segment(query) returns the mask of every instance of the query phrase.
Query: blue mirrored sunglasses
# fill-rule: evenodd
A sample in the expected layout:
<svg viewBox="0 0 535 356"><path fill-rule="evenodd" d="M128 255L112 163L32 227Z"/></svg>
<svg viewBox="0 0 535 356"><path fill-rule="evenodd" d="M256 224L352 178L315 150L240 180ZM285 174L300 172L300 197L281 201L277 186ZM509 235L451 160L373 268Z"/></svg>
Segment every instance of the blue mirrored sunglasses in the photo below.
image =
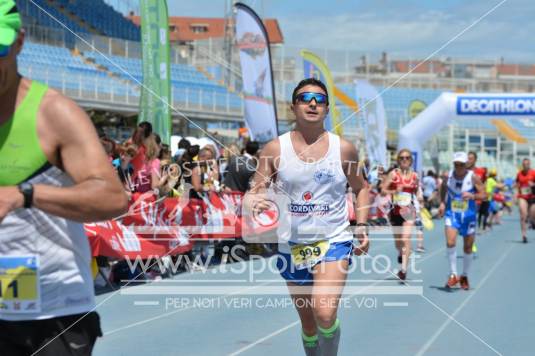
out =
<svg viewBox="0 0 535 356"><path fill-rule="evenodd" d="M10 51L11 45L10 46L0 45L0 58L3 58L8 56Z"/></svg>
<svg viewBox="0 0 535 356"><path fill-rule="evenodd" d="M307 103L307 104L311 102L313 98L315 100L317 104L327 104L328 102L327 97L325 94L310 92L304 92L297 95L296 98L298 102Z"/></svg>

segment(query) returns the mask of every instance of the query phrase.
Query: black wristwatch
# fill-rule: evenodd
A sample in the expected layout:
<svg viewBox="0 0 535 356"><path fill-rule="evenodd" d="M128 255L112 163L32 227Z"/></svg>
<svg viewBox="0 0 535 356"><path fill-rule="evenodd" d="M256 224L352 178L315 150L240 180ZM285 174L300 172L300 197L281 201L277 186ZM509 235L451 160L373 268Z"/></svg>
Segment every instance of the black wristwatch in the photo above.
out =
<svg viewBox="0 0 535 356"><path fill-rule="evenodd" d="M31 208L33 201L33 191L34 193L33 185L27 182L24 182L18 185L18 187L19 191L23 194L24 198L24 208L29 209L27 208Z"/></svg>

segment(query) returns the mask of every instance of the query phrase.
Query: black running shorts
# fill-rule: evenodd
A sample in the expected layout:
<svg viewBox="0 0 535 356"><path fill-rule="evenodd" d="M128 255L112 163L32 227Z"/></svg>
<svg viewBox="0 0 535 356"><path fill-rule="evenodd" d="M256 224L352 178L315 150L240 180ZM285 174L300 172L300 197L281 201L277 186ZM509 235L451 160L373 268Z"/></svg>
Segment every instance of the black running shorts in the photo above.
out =
<svg viewBox="0 0 535 356"><path fill-rule="evenodd" d="M102 336L99 316L96 312L92 312L75 324L74 323L86 314L80 314L60 317L42 320L18 321L10 321L0 320L0 354L3 356L15 356L30 355L41 349L38 353L39 356L66 355L81 356L91 355L91 353L97 337ZM67 330L58 337L57 337L63 330Z"/></svg>

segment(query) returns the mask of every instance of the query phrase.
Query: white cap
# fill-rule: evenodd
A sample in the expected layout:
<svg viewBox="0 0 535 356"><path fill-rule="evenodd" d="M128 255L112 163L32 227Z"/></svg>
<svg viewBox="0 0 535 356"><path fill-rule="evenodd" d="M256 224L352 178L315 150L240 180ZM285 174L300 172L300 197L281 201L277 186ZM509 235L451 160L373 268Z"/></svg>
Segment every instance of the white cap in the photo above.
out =
<svg viewBox="0 0 535 356"><path fill-rule="evenodd" d="M455 152L453 158L453 162L466 163L467 163L468 159L468 157L466 153L464 152Z"/></svg>

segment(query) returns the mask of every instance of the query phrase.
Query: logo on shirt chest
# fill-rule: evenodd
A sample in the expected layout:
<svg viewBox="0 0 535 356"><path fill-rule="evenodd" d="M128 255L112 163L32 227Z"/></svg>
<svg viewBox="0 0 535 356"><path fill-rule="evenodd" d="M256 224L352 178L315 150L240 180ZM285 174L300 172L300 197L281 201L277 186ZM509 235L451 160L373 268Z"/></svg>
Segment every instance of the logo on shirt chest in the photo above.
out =
<svg viewBox="0 0 535 356"><path fill-rule="evenodd" d="M334 172L328 169L322 168L324 169L317 170L314 174L314 181L319 184L328 184L333 182L335 177Z"/></svg>
<svg viewBox="0 0 535 356"><path fill-rule="evenodd" d="M303 201L307 202L311 200L312 200L313 196L312 192L308 191L307 191L303 193L302 197Z"/></svg>

